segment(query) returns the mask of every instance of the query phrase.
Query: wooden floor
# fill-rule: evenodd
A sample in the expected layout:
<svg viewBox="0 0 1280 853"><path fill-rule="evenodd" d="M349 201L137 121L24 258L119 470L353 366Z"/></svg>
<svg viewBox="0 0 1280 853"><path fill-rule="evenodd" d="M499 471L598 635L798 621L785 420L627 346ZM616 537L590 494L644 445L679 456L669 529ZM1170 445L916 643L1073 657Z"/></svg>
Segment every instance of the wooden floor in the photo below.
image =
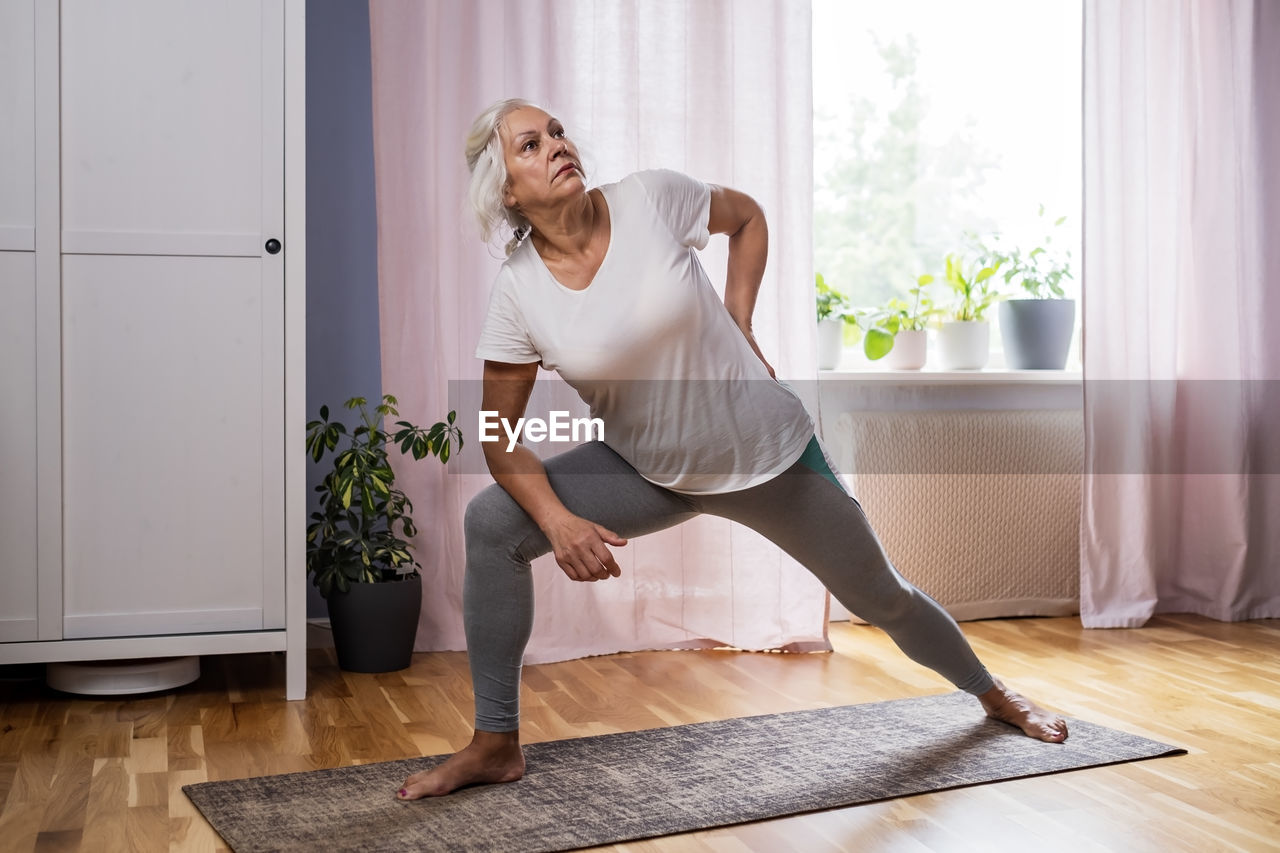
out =
<svg viewBox="0 0 1280 853"><path fill-rule="evenodd" d="M963 626L982 659L1011 685L1070 715L1187 747L1189 755L994 784L607 848L616 851L961 851L1020 850L1203 851L1280 849L1280 622L1223 623L1191 617L1164 617L1137 631L1083 631L1075 618L971 622ZM329 767L453 751L469 739L471 707L465 657L460 653L420 654L405 672L377 675L342 673L325 647L311 651L309 699L285 703L283 656L263 654L204 658L201 680L171 694L139 699L102 701L61 696L34 680L0 682L0 850L218 850L226 847L179 790L186 783ZM527 668L524 697L526 742L949 691L940 678L906 661L878 631L839 623L831 627L835 654L790 655L719 652L658 652L617 655Z"/></svg>

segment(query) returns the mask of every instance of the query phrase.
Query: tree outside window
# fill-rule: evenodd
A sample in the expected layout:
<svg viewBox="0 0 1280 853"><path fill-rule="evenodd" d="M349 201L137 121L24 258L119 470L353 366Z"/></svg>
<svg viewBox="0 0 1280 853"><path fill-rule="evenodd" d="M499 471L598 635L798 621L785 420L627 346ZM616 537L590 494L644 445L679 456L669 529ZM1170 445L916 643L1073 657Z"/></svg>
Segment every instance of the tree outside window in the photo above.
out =
<svg viewBox="0 0 1280 853"><path fill-rule="evenodd" d="M1043 239L1045 224L1065 215L1068 222L1054 233L1055 250L1070 251L1076 272L1067 294L1077 297L1081 198L1081 0L971 0L963 4L922 0L881 3L864 0L814 0L815 198L815 269L858 308L881 305L892 296L904 297L922 273L941 279L945 255L970 249L969 233L983 240L1000 233L1002 245L1032 245Z"/></svg>

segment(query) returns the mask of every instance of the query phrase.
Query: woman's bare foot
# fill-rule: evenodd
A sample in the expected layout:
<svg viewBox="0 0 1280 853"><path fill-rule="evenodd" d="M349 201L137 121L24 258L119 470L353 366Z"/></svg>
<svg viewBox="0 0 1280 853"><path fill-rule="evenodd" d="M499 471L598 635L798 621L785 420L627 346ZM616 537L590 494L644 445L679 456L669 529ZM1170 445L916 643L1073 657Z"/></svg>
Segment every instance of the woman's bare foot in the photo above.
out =
<svg viewBox="0 0 1280 853"><path fill-rule="evenodd" d="M988 717L1004 722L1019 728L1030 737L1049 742L1063 742L1068 736L1067 724L1060 716L1041 707L1017 693L1010 690L997 680L994 687L978 697Z"/></svg>
<svg viewBox="0 0 1280 853"><path fill-rule="evenodd" d="M500 733L476 731L471 743L439 766L409 777L397 794L398 799L411 800L448 794L459 788L469 785L512 782L523 777L525 765L518 732Z"/></svg>

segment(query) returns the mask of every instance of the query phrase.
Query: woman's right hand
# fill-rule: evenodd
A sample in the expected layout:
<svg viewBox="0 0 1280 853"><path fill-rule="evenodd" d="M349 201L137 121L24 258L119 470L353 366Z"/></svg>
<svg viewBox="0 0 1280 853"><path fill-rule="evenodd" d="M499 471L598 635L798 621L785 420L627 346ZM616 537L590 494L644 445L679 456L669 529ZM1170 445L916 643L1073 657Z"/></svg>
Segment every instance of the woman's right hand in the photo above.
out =
<svg viewBox="0 0 1280 853"><path fill-rule="evenodd" d="M544 530L552 547L557 563L572 581L596 581L621 576L621 571L607 545L623 547L628 541L605 527L573 514L566 514L546 526Z"/></svg>

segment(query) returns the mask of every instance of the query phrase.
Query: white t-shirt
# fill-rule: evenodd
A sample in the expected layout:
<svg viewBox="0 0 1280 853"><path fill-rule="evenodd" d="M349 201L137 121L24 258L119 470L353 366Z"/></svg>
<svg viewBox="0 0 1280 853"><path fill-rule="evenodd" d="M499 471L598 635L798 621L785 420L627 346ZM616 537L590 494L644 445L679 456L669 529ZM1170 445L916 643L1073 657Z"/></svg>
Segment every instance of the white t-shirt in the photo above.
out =
<svg viewBox="0 0 1280 853"><path fill-rule="evenodd" d="M611 240L597 274L585 290L571 290L555 280L528 239L512 253L498 274L475 356L505 363L539 363L570 383L604 425L604 441L650 482L692 495L737 491L772 479L799 459L813 433L813 421L793 391L772 379L733 321L698 260L696 252L709 241L709 186L679 173L663 170L637 173L617 183L600 187L611 215Z"/></svg>

